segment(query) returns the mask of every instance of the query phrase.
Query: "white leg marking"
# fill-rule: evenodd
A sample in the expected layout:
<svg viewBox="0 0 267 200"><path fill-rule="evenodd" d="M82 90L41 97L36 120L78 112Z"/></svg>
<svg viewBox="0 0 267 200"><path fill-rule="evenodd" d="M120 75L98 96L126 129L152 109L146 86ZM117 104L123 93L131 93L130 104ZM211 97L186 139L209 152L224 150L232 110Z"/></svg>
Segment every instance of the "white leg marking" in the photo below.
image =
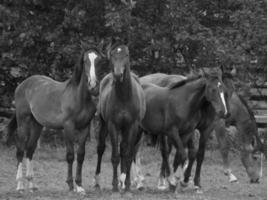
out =
<svg viewBox="0 0 267 200"><path fill-rule="evenodd" d="M19 191L20 191L24 190L23 179L23 169L22 162L20 162L17 169L17 173L16 178L17 182L17 186L16 190Z"/></svg>
<svg viewBox="0 0 267 200"><path fill-rule="evenodd" d="M125 185L126 175L125 173L122 173L119 178L121 184L121 188L124 189L125 189Z"/></svg>
<svg viewBox="0 0 267 200"><path fill-rule="evenodd" d="M224 105L225 113L223 114L227 115L228 111L226 105L225 97L223 92L220 92L220 96L223 104Z"/></svg>
<svg viewBox="0 0 267 200"><path fill-rule="evenodd" d="M29 179L33 178L34 174L33 169L32 162L28 157L26 160L26 177Z"/></svg>
<svg viewBox="0 0 267 200"><path fill-rule="evenodd" d="M231 169L226 169L224 173L227 177L228 175L229 181L230 183L237 182L237 180L236 176L232 173Z"/></svg>
<svg viewBox="0 0 267 200"><path fill-rule="evenodd" d="M168 184L166 178L163 178L161 175L158 180L158 183L157 188L160 190L166 190L168 188Z"/></svg>
<svg viewBox="0 0 267 200"><path fill-rule="evenodd" d="M143 187L144 176L142 175L141 170L141 164L139 156L138 158L137 156L136 160L137 161L132 163L132 168L133 182L136 186L137 189L139 189Z"/></svg>
<svg viewBox="0 0 267 200"><path fill-rule="evenodd" d="M26 160L26 177L29 183L29 189L34 190L38 188L36 184L34 184L34 180L33 182L34 176L33 166L32 159L31 161L28 157Z"/></svg>
<svg viewBox="0 0 267 200"><path fill-rule="evenodd" d="M77 185L76 187L76 191L77 193L85 195L86 193L84 188L80 186Z"/></svg>
<svg viewBox="0 0 267 200"><path fill-rule="evenodd" d="M168 179L168 180L170 184L175 186L177 183L177 179L174 173L171 173L171 174Z"/></svg>
<svg viewBox="0 0 267 200"><path fill-rule="evenodd" d="M91 88L94 88L96 85L96 81L95 66L95 60L97 57L97 55L93 52L92 52L88 54L89 59L91 63L90 70L90 79L89 83Z"/></svg>
<svg viewBox="0 0 267 200"><path fill-rule="evenodd" d="M260 162L261 166L260 171L260 178L262 178L263 174L263 166L262 168L263 162L263 155L261 152L260 157Z"/></svg>

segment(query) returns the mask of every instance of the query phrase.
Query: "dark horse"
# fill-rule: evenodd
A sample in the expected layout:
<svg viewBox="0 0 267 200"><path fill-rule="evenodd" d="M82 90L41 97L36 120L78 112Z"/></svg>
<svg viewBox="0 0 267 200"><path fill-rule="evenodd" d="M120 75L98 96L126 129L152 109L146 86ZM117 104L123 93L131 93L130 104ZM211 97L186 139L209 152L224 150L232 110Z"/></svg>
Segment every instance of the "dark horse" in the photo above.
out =
<svg viewBox="0 0 267 200"><path fill-rule="evenodd" d="M237 179L232 173L229 164L228 156L229 150L229 140L227 137L227 132L226 127L230 125L235 126L238 132L234 136L233 142L236 148L240 149L241 160L245 168L250 179L251 183L258 183L262 173L262 155L257 153L264 152L264 148L259 136L256 121L254 115L252 111L249 107L244 99L236 93L233 85L232 81L234 77L231 73L223 73L223 80L227 87L229 95L228 104L229 102L229 110L231 114L229 118L225 120L221 119L216 123L215 130L217 139L219 143L220 151L222 156L225 169L225 174L229 176L229 181L232 182L236 181Z"/></svg>
<svg viewBox="0 0 267 200"><path fill-rule="evenodd" d="M143 76L140 81L141 81L146 97L146 103L147 105L146 114L142 122L142 127L150 134L157 136L161 144L161 152L163 160L161 176L166 177L170 176L170 170L168 162L168 152L167 150L168 146L166 143L165 137L166 135L175 147L177 152L173 166L175 172L179 164L183 163L185 161L186 157L184 150L184 145L187 145L187 141L191 141L193 131L198 125L201 132L206 132L210 130L206 128L206 124L201 124L202 117L207 116L210 118L214 118L217 114L224 117L228 115L228 110L225 98L225 88L221 78L221 73L214 73L212 74L205 74L205 76L200 76L188 79L182 78L184 80L177 81L171 84L167 87L161 87L153 84L149 84L150 80ZM169 182L173 186L177 185L173 175L169 178ZM202 108L207 106L209 103L212 107L211 109L207 109L205 113L200 112ZM154 80L159 81L156 77ZM200 167L198 170L200 174ZM179 139L182 138L183 142ZM202 154L201 159L203 160Z"/></svg>
<svg viewBox="0 0 267 200"><path fill-rule="evenodd" d="M105 139L108 133L110 135L112 146L112 157L111 159L113 167L113 191L118 191L118 185L117 168L120 161L121 161L121 169L120 182L122 189L130 190L130 174L131 164L133 159L135 143L138 139L139 125L145 114L145 99L142 87L136 75L130 72L130 60L128 47L124 45L114 44L108 54L108 55L112 72L103 79L100 84L100 89L99 106L101 126L97 150L98 156L98 161L96 171L96 186L99 186L99 177L101 169L101 161L105 148ZM120 155L119 153L118 146L119 138L121 138L120 149Z"/></svg>
<svg viewBox="0 0 267 200"><path fill-rule="evenodd" d="M33 181L34 175L33 170L32 159L42 128L47 127L57 129L64 129L66 148L66 159L68 164L67 181L70 190L74 189L72 170L74 158L74 141L78 139L77 162L76 178L75 180L77 187L77 192L85 193L85 191L82 187L82 180L81 175L85 152L85 145L89 132L88 126L96 111L96 106L92 98L92 93L94 93L98 86L96 72L101 62L102 55L98 47L93 46L82 52L78 63L71 78L64 82L58 82L46 76L38 75L34 75L26 79L16 88L15 95L16 116L13 117L8 126L7 138L11 138L17 127L16 142L17 151L16 153L18 164L16 180L17 180L17 191L24 190L23 179L23 173L22 164L25 150L26 152L26 178L29 182L29 187L32 191L37 188Z"/></svg>
<svg viewBox="0 0 267 200"><path fill-rule="evenodd" d="M226 77L230 78L223 72L223 81L226 85L229 96L228 100L229 110L231 114L230 118L226 120L227 123L233 125L237 126L239 130L239 136L238 141L243 148L250 149L250 151L246 153L243 150L242 157L242 161L247 170L248 174L251 179L251 182L257 182L259 177L260 162L255 161L256 158L251 148L255 150L261 147L256 127L256 123L253 114L245 102L245 101L234 92L230 80ZM228 149L225 132L225 119L219 119L215 123L215 118L205 118L206 108L204 107L201 111L203 116L201 124L206 124L210 126L210 128L206 128L211 131L209 132L201 132L201 147L203 147L203 143L208 137L210 133L213 129L211 127L215 127L216 132L218 141L220 145L220 150L222 154L224 163L227 162ZM176 82L185 78L184 76L177 75L173 75L161 74L159 73L146 76L141 78L141 82L151 82L163 86L167 86L171 85ZM189 158L191 161L186 171L184 181L188 182L191 170L192 165L196 155L199 156L203 154L201 149L198 150L198 154L196 154L193 143L189 139L188 143L189 151ZM200 179L196 177L199 176L199 171L197 166L195 180L195 185L199 187ZM244 118L247 122L252 128L245 128L244 124L240 123ZM229 176L233 176L229 170L227 172ZM165 174L163 166L161 174ZM201 159L197 158L198 164ZM236 114L238 113L242 114L239 116ZM253 157L255 159L250 159ZM244 138L241 140L239 139Z"/></svg>

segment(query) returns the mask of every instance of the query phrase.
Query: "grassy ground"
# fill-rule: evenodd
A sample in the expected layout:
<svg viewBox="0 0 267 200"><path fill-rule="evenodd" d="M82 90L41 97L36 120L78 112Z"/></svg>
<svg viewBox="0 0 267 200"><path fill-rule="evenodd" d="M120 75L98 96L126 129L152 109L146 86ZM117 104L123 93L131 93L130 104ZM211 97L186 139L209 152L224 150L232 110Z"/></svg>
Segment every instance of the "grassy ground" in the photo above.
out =
<svg viewBox="0 0 267 200"><path fill-rule="evenodd" d="M73 192L69 192L65 182L66 178L66 170L67 166L65 162L65 151L63 147L53 148L46 146L38 149L34 156L34 169L36 177L36 181L39 187L39 191L32 193L27 191L22 194L15 192L16 184L15 178L16 173L15 147L7 148L0 145L0 199L32 199L36 200L73 199L112 199L116 200L123 199L142 199L146 200L159 199L186 199L191 200L230 199L238 199L242 200L251 199L267 199L267 162L264 163L264 171L265 175L259 184L253 185L248 183L248 179L244 169L241 164L237 155L232 155L232 159L233 171L239 179L239 183L229 184L227 178L223 174L223 170L221 166L221 161L218 152L207 152L201 176L204 194L196 194L193 190L189 188L183 191L179 187L176 193L158 191L156 187L161 157L158 150L151 148L145 148L143 154L142 162L143 166L143 170L146 180L146 188L142 191L137 191L133 189L131 193L126 194L114 193L111 191L112 171L112 166L110 160L110 147L108 147L103 159L102 178L102 191L95 190L93 186L93 180L96 163L96 157L95 142L92 141L87 143L86 157L84 165L83 178L83 185L87 192L85 196L81 196Z"/></svg>

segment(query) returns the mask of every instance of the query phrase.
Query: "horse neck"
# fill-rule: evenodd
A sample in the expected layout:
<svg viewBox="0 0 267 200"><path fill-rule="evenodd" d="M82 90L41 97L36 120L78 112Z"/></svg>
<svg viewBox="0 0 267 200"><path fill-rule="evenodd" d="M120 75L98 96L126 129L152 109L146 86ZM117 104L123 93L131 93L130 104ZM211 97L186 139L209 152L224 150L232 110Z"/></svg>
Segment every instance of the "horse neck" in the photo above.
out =
<svg viewBox="0 0 267 200"><path fill-rule="evenodd" d="M230 107L231 111L230 109L231 116L233 119L233 125L236 125L237 129L239 129L241 133L246 132L252 132L257 133L257 127L256 122L253 116L252 117L248 107L245 105L244 104L238 95L234 92L231 97L230 102L232 104Z"/></svg>
<svg viewBox="0 0 267 200"><path fill-rule="evenodd" d="M78 84L73 85L73 89L75 90L75 95L76 93L75 97L77 101L80 105L84 105L84 103L89 101L91 98L90 92L89 92L87 84L87 78L84 72L81 76L81 78Z"/></svg>
<svg viewBox="0 0 267 200"><path fill-rule="evenodd" d="M246 105L244 105L244 104L238 95L234 92L233 92L231 97L230 98L230 109L231 116L234 120L236 124L240 123L249 122L247 121L252 121L252 118L248 109Z"/></svg>
<svg viewBox="0 0 267 200"><path fill-rule="evenodd" d="M188 99L190 100L190 108L194 111L198 110L202 106L205 101L204 102L205 96L205 91L206 83L204 79L202 78L201 78L194 81L190 84L188 84L185 86L188 91L190 91L189 95L190 95Z"/></svg>
<svg viewBox="0 0 267 200"><path fill-rule="evenodd" d="M132 85L131 74L129 66L127 68L126 66L123 76L123 80L122 82L118 81L115 81L115 91L116 95L120 100L125 101L126 101L131 98L132 94Z"/></svg>

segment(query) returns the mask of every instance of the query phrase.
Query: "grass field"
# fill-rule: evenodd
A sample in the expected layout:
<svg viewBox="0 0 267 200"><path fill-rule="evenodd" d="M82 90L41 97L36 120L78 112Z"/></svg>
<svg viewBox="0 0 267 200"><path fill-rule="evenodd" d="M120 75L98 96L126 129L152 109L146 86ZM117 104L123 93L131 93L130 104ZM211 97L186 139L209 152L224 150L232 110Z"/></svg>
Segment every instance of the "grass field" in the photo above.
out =
<svg viewBox="0 0 267 200"><path fill-rule="evenodd" d="M46 146L38 149L34 156L34 163L35 179L39 187L39 191L32 193L26 191L22 194L15 191L16 185L15 177L16 175L16 167L15 150L14 146L10 148L0 146L1 155L0 156L0 199L6 200L17 199L47 200L62 199L66 200L73 199L112 199L116 200L123 199L142 199L146 200L163 199L174 199L201 200L219 199L232 200L237 199L241 200L256 199L267 200L267 161L264 162L264 176L259 184L249 184L245 170L241 164L237 154L231 155L233 172L239 179L239 183L228 183L227 177L224 176L219 153L217 151L207 152L202 170L201 179L203 190L203 194L198 194L189 188L182 191L179 187L175 193L167 191L158 191L156 187L161 161L159 150L148 147L144 149L143 156L141 161L143 165L143 172L146 178L144 191L138 191L133 189L131 193L122 194L120 193L114 193L111 191L112 171L112 166L110 160L110 149L109 145L103 158L102 176L102 191L97 191L93 186L93 180L96 163L96 155L95 142L92 141L87 144L86 156L83 173L83 185L86 190L86 195L82 196L68 190L66 182L65 184L67 166L65 162L65 149L61 147L53 148Z"/></svg>

